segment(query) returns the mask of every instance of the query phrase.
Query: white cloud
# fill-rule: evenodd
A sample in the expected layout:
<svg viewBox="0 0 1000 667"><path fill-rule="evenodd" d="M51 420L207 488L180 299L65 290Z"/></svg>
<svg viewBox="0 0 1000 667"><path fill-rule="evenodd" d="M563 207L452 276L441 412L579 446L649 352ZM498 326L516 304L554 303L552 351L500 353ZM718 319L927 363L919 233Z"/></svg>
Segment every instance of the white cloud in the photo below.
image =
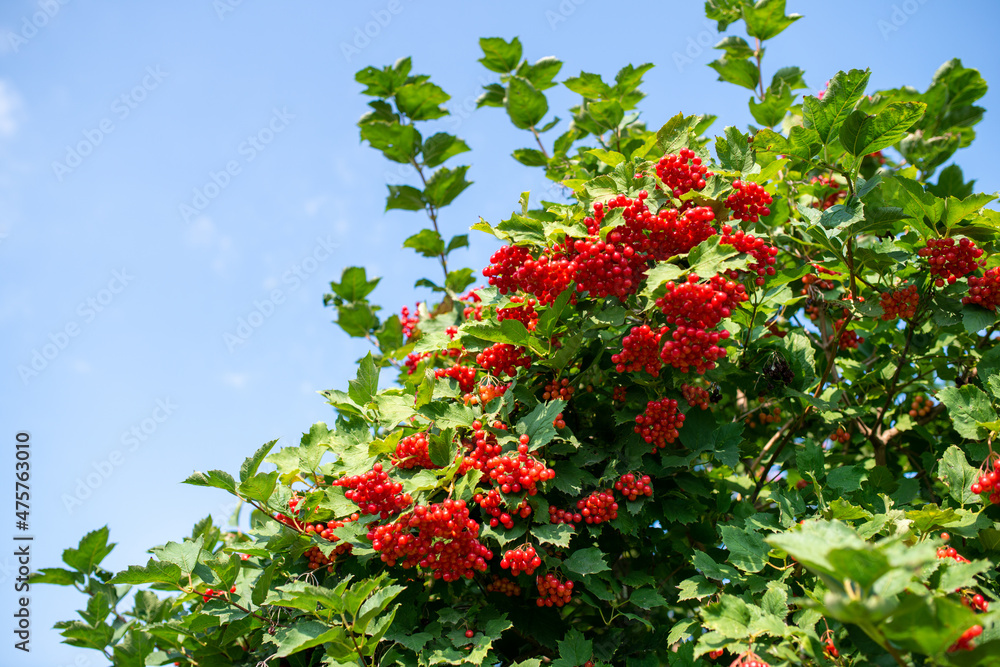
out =
<svg viewBox="0 0 1000 667"><path fill-rule="evenodd" d="M249 374L245 373L238 373L230 372L224 374L222 379L225 384L237 389L242 389L247 383L249 379Z"/></svg>
<svg viewBox="0 0 1000 667"><path fill-rule="evenodd" d="M0 79L0 135L7 137L13 136L16 132L19 124L18 120L21 115L21 99L19 95L7 81Z"/></svg>

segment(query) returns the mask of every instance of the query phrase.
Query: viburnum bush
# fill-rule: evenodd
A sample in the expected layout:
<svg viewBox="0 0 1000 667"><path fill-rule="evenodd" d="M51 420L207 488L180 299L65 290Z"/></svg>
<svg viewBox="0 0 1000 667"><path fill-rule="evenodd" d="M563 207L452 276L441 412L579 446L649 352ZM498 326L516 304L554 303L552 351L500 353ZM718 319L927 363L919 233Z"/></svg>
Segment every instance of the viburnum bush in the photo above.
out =
<svg viewBox="0 0 1000 667"><path fill-rule="evenodd" d="M478 106L499 108L533 143L513 155L554 182L552 200L535 203L524 192L509 219L472 225L502 244L481 273L448 264L451 251L469 244L465 233L445 238L440 212L468 187L467 166L444 165L470 148L448 132L423 133L427 123L447 115L447 94L404 60L357 73L372 110L360 120L361 137L390 160L415 168L421 185L389 185L387 208L424 212L430 222L403 243L440 264L441 278L419 280L436 298L383 319L368 298L379 282L359 267L347 268L326 297L343 331L373 343L347 388L324 392L338 414L332 427L315 423L295 446L264 445L241 465L238 478L219 470L194 473L186 482L228 491L252 509L248 526L227 529L206 518L186 537L152 549L150 562L113 575L99 566L112 547L105 527L64 552L65 568L43 568L32 582L75 586L89 597L81 618L57 625L69 644L96 649L120 665L590 665L996 665L999 653L1000 458L991 445L1000 428L1000 348L995 344L1000 217L950 158L973 141L987 83L956 59L938 69L928 87L866 91L870 71L838 72L820 94L802 96L804 71L791 65L776 70L768 85L760 73L764 44L793 23L781 0L712 0L706 10L721 30L741 20L751 41L732 35L719 42L718 78L750 90L751 131L728 127L712 141L705 134L715 117L679 114L650 130L637 112L646 65L623 67L611 83L586 71L560 83L581 97L555 140L545 91L557 85L560 60L524 60L519 39L482 38L483 64L497 79L485 87Z"/></svg>

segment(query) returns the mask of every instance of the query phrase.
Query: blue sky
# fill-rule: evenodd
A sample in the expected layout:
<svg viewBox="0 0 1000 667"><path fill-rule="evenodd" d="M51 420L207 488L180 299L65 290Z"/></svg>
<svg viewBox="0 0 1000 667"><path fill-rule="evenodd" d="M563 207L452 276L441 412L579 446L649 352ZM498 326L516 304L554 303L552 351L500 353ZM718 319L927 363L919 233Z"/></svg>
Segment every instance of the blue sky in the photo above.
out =
<svg viewBox="0 0 1000 667"><path fill-rule="evenodd" d="M148 547L183 536L203 516L225 517L232 505L220 492L179 484L193 469L236 469L243 458L269 439L292 445L314 423L335 417L315 391L345 386L366 346L339 333L321 296L345 266L360 265L384 279L372 298L391 313L426 297L412 283L438 268L400 245L423 221L416 213L383 213L385 184L411 178L359 141L355 123L366 108L353 72L411 54L416 72L427 74L453 96L441 128L463 137L474 151L464 156L475 184L442 214L448 234L461 233L481 216L494 223L514 210L519 192L546 190L544 179L510 159L511 150L530 144L497 109L473 110L480 87L493 77L477 63L479 36L520 36L530 59L554 55L566 61L560 79L586 70L610 77L626 63L656 62L643 87L649 96L640 107L648 124L655 127L679 111L719 115L715 130L749 123L748 91L714 81L712 45L718 40L699 2L609 3L592 0L477 2L397 0L351 3L184 0L168 3L5 0L0 6L0 340L5 353L0 386L9 468L0 485L7 498L13 491L14 435L23 430L31 433L33 567L57 566L61 550L106 523L119 546L105 564L115 570L146 560ZM995 36L1000 4L984 1L957 4L936 0L811 3L789 0L789 10L806 16L768 46L764 76L785 65L801 65L813 94L839 69L872 67L871 89L909 84L924 90L937 66L956 55L996 83L1000 66ZM41 585L32 591L33 639L29 657L0 644L0 664L103 665L95 653L63 646L49 626L72 615L81 596ZM988 112L973 146L957 157L980 191L1000 190L995 164L1000 120ZM10 619L14 603L11 555L0 555L0 617ZM474 232L471 246L452 260L481 270L495 245ZM549 106L556 111L576 102L569 91L552 89ZM14 516L0 538L11 544ZM979 103L996 109L996 91Z"/></svg>

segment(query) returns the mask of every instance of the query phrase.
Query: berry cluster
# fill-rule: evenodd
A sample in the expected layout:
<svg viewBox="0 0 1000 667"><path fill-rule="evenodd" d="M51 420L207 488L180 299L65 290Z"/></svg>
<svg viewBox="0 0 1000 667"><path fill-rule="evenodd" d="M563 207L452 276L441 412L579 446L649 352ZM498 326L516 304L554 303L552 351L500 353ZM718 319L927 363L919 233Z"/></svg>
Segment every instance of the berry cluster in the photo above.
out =
<svg viewBox="0 0 1000 667"><path fill-rule="evenodd" d="M439 468L431 460L429 454L429 442L427 433L418 433L402 438L397 444L392 462L396 467L404 469L423 468Z"/></svg>
<svg viewBox="0 0 1000 667"><path fill-rule="evenodd" d="M402 492L402 484L390 480L381 463L375 463L372 470L360 475L343 477L333 482L333 486L345 487L345 497L358 505L362 514L379 515L382 520L402 511L411 504L412 500L409 494Z"/></svg>
<svg viewBox="0 0 1000 667"><path fill-rule="evenodd" d="M983 626L977 624L966 630L956 642L948 650L949 654L961 650L972 651L975 647L972 641L983 633Z"/></svg>
<svg viewBox="0 0 1000 667"><path fill-rule="evenodd" d="M619 492L630 501L634 501L641 496L652 497L652 492L651 479L649 475L639 475L630 472L622 476L614 485L615 490Z"/></svg>
<svg viewBox="0 0 1000 667"><path fill-rule="evenodd" d="M828 639L824 646L824 652L826 656L832 660L836 660L839 656L839 652L832 640L833 639Z"/></svg>
<svg viewBox="0 0 1000 667"><path fill-rule="evenodd" d="M666 316L667 323L676 326L669 338L664 342L660 356L664 362L683 372L688 372L692 366L699 375L715 367L715 361L725 354L717 343L730 337L728 330L712 331L723 319L731 316L733 308L749 298L743 284L715 275L707 282L701 283L696 275L690 274L684 283L667 282L665 295L657 300L656 304Z"/></svg>
<svg viewBox="0 0 1000 667"><path fill-rule="evenodd" d="M613 233L608 235L608 241L601 241L599 236L586 239L577 239L571 247L576 254L574 261L576 268L576 292L588 292L590 296L603 299L609 296L615 296L623 302L629 294L637 290L638 286L645 278L647 266L645 255L637 253L631 245L614 242L619 237Z"/></svg>
<svg viewBox="0 0 1000 667"><path fill-rule="evenodd" d="M758 412L750 416L747 421L747 427L751 429L755 428L758 424L763 425L779 422L781 415L781 411L780 407L775 407L770 411L762 409Z"/></svg>
<svg viewBox="0 0 1000 667"><path fill-rule="evenodd" d="M275 518L277 521L294 529L299 531L304 530L304 526L297 521L294 517L287 516L281 513L276 513ZM290 512L295 513L297 510L298 506L301 502L302 498L297 496L292 496L287 502Z"/></svg>
<svg viewBox="0 0 1000 667"><path fill-rule="evenodd" d="M484 380L484 383L479 385L478 388L473 387L475 394L471 391L463 394L463 401L465 405L486 405L491 401L503 395L509 388L511 384L495 384Z"/></svg>
<svg viewBox="0 0 1000 667"><path fill-rule="evenodd" d="M521 587L515 582L505 577L495 576L485 587L486 592L496 592L511 597L519 596L522 591Z"/></svg>
<svg viewBox="0 0 1000 667"><path fill-rule="evenodd" d="M464 474L471 469L483 470L488 460L500 454L502 447L497 441L496 435L484 429L482 422L477 420L472 423L472 440L467 439L462 441L466 448L466 453L462 464L459 470L459 474ZM492 425L495 429L506 430L506 425L496 420Z"/></svg>
<svg viewBox="0 0 1000 667"><path fill-rule="evenodd" d="M676 399L664 399L648 401L646 411L635 418L636 424L634 431L640 435L647 443L653 444L653 453L658 448L664 448L667 444L675 441L679 435L678 431L683 425L685 416L677 411L678 404Z"/></svg>
<svg viewBox="0 0 1000 667"><path fill-rule="evenodd" d="M659 356L661 338L666 328L655 330L644 324L632 328L629 334L622 338L622 352L612 355L612 363L616 364L616 371L620 373L633 372L644 370L654 377L658 377L662 364Z"/></svg>
<svg viewBox="0 0 1000 667"><path fill-rule="evenodd" d="M497 321L503 321L509 319L514 319L521 322L530 331L534 331L537 324L538 316L534 308L537 303L537 299L518 296L511 296L510 301L514 305L497 309Z"/></svg>
<svg viewBox="0 0 1000 667"><path fill-rule="evenodd" d="M703 410L709 409L709 394L707 390L703 388L685 383L681 387L683 396L690 407L698 407Z"/></svg>
<svg viewBox="0 0 1000 667"><path fill-rule="evenodd" d="M748 271L756 274L755 284L762 287L765 283L765 276L775 276L775 267L778 248L769 245L762 239L738 230L734 232L732 227L725 224L722 228L723 235L719 243L733 246L738 252L751 255L756 260L748 265ZM739 271L732 269L726 274L735 280L739 277Z"/></svg>
<svg viewBox="0 0 1000 667"><path fill-rule="evenodd" d="M511 377L516 376L518 367L527 368L531 366L531 357L527 353L527 348L505 343L497 343L479 353L476 358L477 364L487 370L490 374L499 376L502 372Z"/></svg>
<svg viewBox="0 0 1000 667"><path fill-rule="evenodd" d="M831 440L843 444L847 443L850 439L850 435L842 426L838 426L837 430L833 433L827 437Z"/></svg>
<svg viewBox="0 0 1000 667"><path fill-rule="evenodd" d="M742 221L757 222L760 217L766 217L770 215L771 195L766 192L763 187L756 183L737 180L733 184L734 192L726 199L726 205L733 213L734 218Z"/></svg>
<svg viewBox="0 0 1000 667"><path fill-rule="evenodd" d="M970 276L968 280L970 294L962 299L962 304L975 304L992 311L996 311L997 306L1000 305L1000 267L986 269L983 277Z"/></svg>
<svg viewBox="0 0 1000 667"><path fill-rule="evenodd" d="M917 394L912 398L910 409L908 413L911 418L921 418L928 415L935 405L931 399L921 394Z"/></svg>
<svg viewBox="0 0 1000 667"><path fill-rule="evenodd" d="M490 526L494 528L502 524L508 530L513 528L513 516L502 508L506 503L497 489L491 489L485 494L479 493L474 496L474 500L490 518ZM532 509L526 499L522 499L518 506L512 511L523 519L531 515Z"/></svg>
<svg viewBox="0 0 1000 667"><path fill-rule="evenodd" d="M663 208L654 216L647 211L641 213L633 220L626 214L626 223L637 228L641 227L649 230L648 255L654 260L665 260L675 255L686 253L699 244L716 233L711 224L715 218L714 211L709 207L691 207L683 212L673 208Z"/></svg>
<svg viewBox="0 0 1000 667"><path fill-rule="evenodd" d="M575 527L575 525L583 522L583 517L579 512L575 512L560 509L550 505L549 508L549 521L553 524L568 524Z"/></svg>
<svg viewBox="0 0 1000 667"><path fill-rule="evenodd" d="M962 601L963 605L969 608L973 611L979 611L984 613L988 612L989 602L985 599L983 595L977 593L971 596L963 596Z"/></svg>
<svg viewBox="0 0 1000 667"><path fill-rule="evenodd" d="M467 320L482 321L482 311L483 307L481 304L482 300L477 292L478 288L470 290L467 294L460 297L459 301L466 304L463 310L463 317Z"/></svg>
<svg viewBox="0 0 1000 667"><path fill-rule="evenodd" d="M516 456L497 456L488 460L485 465L484 471L489 479L505 494L518 493L525 491L532 496L537 494L537 484L553 478L555 474L554 470L547 468L543 462L525 452L519 451ZM527 444L522 445L527 451Z"/></svg>
<svg viewBox="0 0 1000 667"><path fill-rule="evenodd" d="M565 401L569 401L575 391L575 389L567 378L557 379L557 378L546 384L543 392L542 399L546 401L560 399Z"/></svg>
<svg viewBox="0 0 1000 667"><path fill-rule="evenodd" d="M504 569L510 569L512 575L516 576L522 573L530 576L542 563L533 546L527 545L523 545L515 549L508 550L503 556L500 562L500 567Z"/></svg>
<svg viewBox="0 0 1000 667"><path fill-rule="evenodd" d="M715 649L708 653L710 659L714 660L722 656L725 650L722 649Z"/></svg>
<svg viewBox="0 0 1000 667"><path fill-rule="evenodd" d="M348 544L341 544L334 548L334 550L327 557L318 546L311 547L302 554L307 558L309 570L314 570L326 567L328 572L331 573L335 570L333 564L337 556L345 553L349 553L352 549L352 545Z"/></svg>
<svg viewBox="0 0 1000 667"><path fill-rule="evenodd" d="M476 371L474 368L460 365L455 365L445 369L435 369L435 377L439 379L441 378L448 377L458 382L460 391L464 393L469 393L473 391L475 387L475 381Z"/></svg>
<svg viewBox="0 0 1000 667"><path fill-rule="evenodd" d="M882 320L887 321L898 319L908 320L915 315L919 301L919 294L915 285L911 285L895 291L883 292L880 296L880 300L883 311Z"/></svg>
<svg viewBox="0 0 1000 667"><path fill-rule="evenodd" d="M818 209L825 210L835 205L846 196L846 193L841 187L832 177L823 175L811 178L810 183L818 187L814 191L814 195L817 199L811 206Z"/></svg>
<svg viewBox="0 0 1000 667"><path fill-rule="evenodd" d="M407 339L411 338L415 332L420 319L419 314L419 303L414 307L418 311L411 315L408 307L403 306L399 317L403 333Z"/></svg>
<svg viewBox="0 0 1000 667"><path fill-rule="evenodd" d="M770 665L762 658L751 651L749 651L739 656L729 667L770 667Z"/></svg>
<svg viewBox="0 0 1000 667"><path fill-rule="evenodd" d="M994 460L992 467L987 460L980 472L978 480L971 485L971 490L975 495L988 494L988 500L994 504L1000 504L1000 457Z"/></svg>
<svg viewBox="0 0 1000 667"><path fill-rule="evenodd" d="M533 257L528 249L521 246L507 245L500 248L491 256L490 265L483 270L483 274L488 280L490 285L496 286L501 294L506 294L520 290L533 294L541 305L551 304L566 288L572 280L576 268L566 256L553 250L546 250L537 258Z"/></svg>
<svg viewBox="0 0 1000 667"><path fill-rule="evenodd" d="M715 361L726 354L718 343L729 338L729 330L708 332L703 328L694 326L678 325L671 333L669 339L664 342L663 347L660 353L661 360L682 372L689 372L692 368L699 374L704 374L707 370L715 369Z"/></svg>
<svg viewBox="0 0 1000 667"><path fill-rule="evenodd" d="M431 571L433 578L448 581L455 581L463 577L471 579L476 571L485 571L493 553L478 540L479 524L469 518L469 511L464 500L447 499L441 503L415 506L411 512L401 516L394 522L377 526L373 525L367 537L372 543L372 548L381 553L381 560L391 567L397 564L404 568L418 567Z"/></svg>
<svg viewBox="0 0 1000 667"><path fill-rule="evenodd" d="M843 316L835 321L833 328L834 333L831 335L831 339L839 330L840 334L838 344L839 348L857 349L860 343L863 343L865 339L859 336L855 330L846 330L847 318L850 312L844 309Z"/></svg>
<svg viewBox="0 0 1000 667"><path fill-rule="evenodd" d="M947 559L949 558L957 561L961 563L968 563L971 561L960 555L954 547L939 547L936 552L937 559Z"/></svg>
<svg viewBox="0 0 1000 667"><path fill-rule="evenodd" d="M678 197L691 190L702 190L706 184L705 179L713 175L702 163L692 150L685 148L680 150L678 154L668 154L663 156L656 165L656 174L672 193L674 197Z"/></svg>
<svg viewBox="0 0 1000 667"><path fill-rule="evenodd" d="M794 373L786 359L780 354L773 354L764 365L762 369L762 373L764 377L766 390L770 391L776 388L782 388L788 386L794 381L795 377Z"/></svg>
<svg viewBox="0 0 1000 667"><path fill-rule="evenodd" d="M539 597L536 601L537 606L555 607L561 607L570 602L574 585L572 581L566 580L562 580L556 575L552 573L547 573L544 575L537 575L536 580Z"/></svg>
<svg viewBox="0 0 1000 667"><path fill-rule="evenodd" d="M225 597L236 592L236 586L232 586L228 592L224 591L219 591L208 588L202 595L204 602L207 602L214 597Z"/></svg>
<svg viewBox="0 0 1000 667"><path fill-rule="evenodd" d="M612 401L618 403L624 403L627 398L627 389L623 386L614 386L612 393Z"/></svg>
<svg viewBox="0 0 1000 667"><path fill-rule="evenodd" d="M983 254L983 250L975 246L974 242L966 238L961 238L957 244L954 238L945 238L941 239L930 239L925 247L919 250L917 254L921 257L927 257L931 274L937 277L934 284L938 287L943 287L946 281L950 284L954 283L958 278L970 273L983 264L986 260L980 260Z"/></svg>
<svg viewBox="0 0 1000 667"><path fill-rule="evenodd" d="M577 501L576 508L585 523L596 525L617 518L618 504L615 500L611 490L593 491L590 495Z"/></svg>
<svg viewBox="0 0 1000 667"><path fill-rule="evenodd" d="M558 413L553 421L553 426L557 429L563 429L567 426L562 413Z"/></svg>

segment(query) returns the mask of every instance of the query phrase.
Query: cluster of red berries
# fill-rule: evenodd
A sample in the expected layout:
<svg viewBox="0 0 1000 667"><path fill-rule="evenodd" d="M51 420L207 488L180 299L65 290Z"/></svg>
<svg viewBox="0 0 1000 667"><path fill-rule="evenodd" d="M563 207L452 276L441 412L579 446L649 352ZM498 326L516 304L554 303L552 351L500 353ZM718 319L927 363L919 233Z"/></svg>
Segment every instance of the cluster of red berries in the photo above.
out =
<svg viewBox="0 0 1000 667"><path fill-rule="evenodd" d="M507 245L500 248L490 257L490 265L483 270L483 275L487 278L490 285L496 286L501 295L522 290L535 296L540 304L545 305L551 304L566 288L572 280L576 267L568 258L554 249L543 251L536 260L528 249L522 246Z"/></svg>
<svg viewBox="0 0 1000 667"><path fill-rule="evenodd" d="M634 219L628 215L628 208L625 215L626 224L637 229L645 228L649 230L647 251L650 258L660 261L679 254L685 254L702 242L716 233L711 224L715 218L715 212L709 207L702 206L689 208L683 211L671 208L663 208L654 216L647 210L637 213Z"/></svg>
<svg viewBox="0 0 1000 667"><path fill-rule="evenodd" d="M974 304L995 312L997 307L1000 303L1000 267L986 269L983 277L970 276L968 280L970 294L962 299L962 304Z"/></svg>
<svg viewBox="0 0 1000 667"><path fill-rule="evenodd" d="M666 398L647 402L646 411L635 418L636 424L634 431L638 434L648 443L653 445L653 453L658 448L664 448L667 444L675 441L679 435L679 430L683 425L685 416L677 411L678 404L676 400Z"/></svg>
<svg viewBox="0 0 1000 667"><path fill-rule="evenodd" d="M515 549L509 550L504 553L500 562L500 567L504 569L510 569L512 575L516 576L522 573L530 576L542 563L533 546L527 545L523 545Z"/></svg>
<svg viewBox="0 0 1000 667"><path fill-rule="evenodd" d="M537 494L537 484L553 478L555 474L554 470L546 467L545 463L527 453L528 445L526 441L529 436L523 435L519 447L517 456L497 456L488 460L484 468L485 475L505 494L518 493L525 491L532 496Z"/></svg>
<svg viewBox="0 0 1000 667"><path fill-rule="evenodd" d="M915 285L911 285L905 288L893 291L884 292L879 296L883 313L880 319L887 321L897 318L907 320L913 317L916 312L919 301L919 294Z"/></svg>
<svg viewBox="0 0 1000 667"><path fill-rule="evenodd" d="M949 654L961 650L972 651L975 647L972 641L983 633L983 626L977 624L966 630L956 642L948 650Z"/></svg>
<svg viewBox="0 0 1000 667"><path fill-rule="evenodd" d="M614 386L612 393L612 398L613 402L622 403L626 401L627 397L627 389L623 386Z"/></svg>
<svg viewBox="0 0 1000 667"><path fill-rule="evenodd" d="M968 563L971 561L960 555L954 547L939 547L936 552L937 559L952 559L962 563Z"/></svg>
<svg viewBox="0 0 1000 667"><path fill-rule="evenodd" d="M516 376L518 368L528 368L531 364L531 357L527 353L526 347L503 343L497 343L479 353L476 358L477 364L487 370L490 374L498 376L503 373L511 377Z"/></svg>
<svg viewBox="0 0 1000 667"><path fill-rule="evenodd" d="M584 523L596 525L617 518L618 504L615 500L611 490L598 490L577 501L576 508Z"/></svg>
<svg viewBox="0 0 1000 667"><path fill-rule="evenodd" d="M781 415L781 411L780 407L775 407L770 411L762 409L756 413L752 414L747 421L747 427L751 429L756 427L758 424L763 425L779 422Z"/></svg>
<svg viewBox="0 0 1000 667"><path fill-rule="evenodd" d="M770 667L770 664L750 650L737 658L729 667Z"/></svg>
<svg viewBox="0 0 1000 667"><path fill-rule="evenodd" d="M500 593L509 597L519 596L522 591L521 587L515 582L507 578L494 575L493 579L485 587L486 592L493 592Z"/></svg>
<svg viewBox="0 0 1000 667"><path fill-rule="evenodd" d="M634 501L641 496L651 497L653 492L651 484L651 479L649 475L639 475L630 472L622 476L614 485L615 490L619 492L630 501Z"/></svg>
<svg viewBox="0 0 1000 667"><path fill-rule="evenodd" d="M553 421L553 426L557 429L563 429L567 426L562 413L558 413Z"/></svg>
<svg viewBox="0 0 1000 667"><path fill-rule="evenodd" d="M575 527L575 525L583 522L583 516L578 512L574 512L561 509L551 505L549 507L549 521L553 524L568 524Z"/></svg>
<svg viewBox="0 0 1000 667"><path fill-rule="evenodd" d="M392 462L396 467L404 469L423 468L439 468L431 460L429 454L429 442L427 433L416 433L402 438L396 446Z"/></svg>
<svg viewBox="0 0 1000 667"><path fill-rule="evenodd" d="M460 391L464 393L471 393L475 388L475 382L476 370L471 367L459 365L455 365L448 368L442 369L435 369L435 377L439 379L446 377L453 379L458 382Z"/></svg>
<svg viewBox="0 0 1000 667"><path fill-rule="evenodd" d="M668 324L679 324L686 323L696 327L708 329L715 327L724 319L731 316L733 308L749 299L744 285L717 275L703 283L696 274L689 274L686 280L679 283L667 282L665 294L657 300L656 304L664 314Z"/></svg>
<svg viewBox="0 0 1000 667"><path fill-rule="evenodd" d="M681 387L683 396L690 407L698 407L703 410L709 409L709 394L706 389L693 385L685 384Z"/></svg>
<svg viewBox="0 0 1000 667"><path fill-rule="evenodd" d="M281 513L277 513L274 518L279 522L296 530L303 530L304 526L298 522L295 518L287 516ZM293 496L287 502L290 512L295 513L302 499L301 497Z"/></svg>
<svg viewBox="0 0 1000 667"><path fill-rule="evenodd" d="M229 594L232 594L236 592L236 586L232 586L228 593L225 591L218 591L208 588L202 595L204 602L207 602L214 597L224 597Z"/></svg>
<svg viewBox="0 0 1000 667"><path fill-rule="evenodd" d="M980 260L983 254L983 250L975 246L974 242L966 238L961 238L957 244L954 238L945 238L941 239L930 239L925 247L919 250L917 254L921 257L927 257L931 274L937 277L934 284L938 287L943 287L946 281L950 284L954 283L958 278L970 273L983 264L986 260Z"/></svg>
<svg viewBox="0 0 1000 667"><path fill-rule="evenodd" d="M844 308L843 316L835 321L833 329L834 334L831 334L831 339L839 330L840 334L838 344L839 348L857 349L860 343L863 343L865 339L859 336L855 330L850 330L846 329L848 311Z"/></svg>
<svg viewBox="0 0 1000 667"><path fill-rule="evenodd" d="M652 329L649 325L644 324L632 328L629 334L622 338L622 351L613 355L611 359L616 366L616 371L620 373L633 372L644 370L654 377L658 377L662 363L660 357L660 340L667 327L657 330Z"/></svg>
<svg viewBox="0 0 1000 667"><path fill-rule="evenodd" d="M574 585L572 581L568 580L563 580L553 573L547 573L544 575L537 575L536 581L539 597L536 601L538 607L561 607L570 602Z"/></svg>
<svg viewBox="0 0 1000 667"><path fill-rule="evenodd" d="M401 308L400 321L403 333L407 339L411 338L414 334L420 319L419 314L419 302L415 308L418 311L411 315L408 307L404 306Z"/></svg>
<svg viewBox="0 0 1000 667"><path fill-rule="evenodd" d="M478 288L472 289L466 294L460 297L459 301L466 304L463 310L463 317L467 320L482 321L482 311L483 307L481 304L482 300L478 293Z"/></svg>
<svg viewBox="0 0 1000 667"><path fill-rule="evenodd" d="M476 392L471 391L463 394L463 401L465 405L485 405L504 394L510 386L510 384L495 384L487 382L479 385L478 388L472 388Z"/></svg>
<svg viewBox="0 0 1000 667"><path fill-rule="evenodd" d="M979 611L984 613L988 612L989 602L980 594L977 593L971 596L963 596L962 601L963 605L969 608L973 611Z"/></svg>
<svg viewBox="0 0 1000 667"><path fill-rule="evenodd" d="M474 496L474 500L490 518L490 526L495 528L499 525L503 525L505 529L512 529L514 524L512 513L504 510L505 503L500 493L494 488L485 493L479 493ZM525 497L512 512L525 519L531 515L532 509Z"/></svg>
<svg viewBox="0 0 1000 667"><path fill-rule="evenodd" d="M832 640L833 639L828 639L824 646L824 652L828 658L836 660L835 659L839 658L839 652Z"/></svg>
<svg viewBox="0 0 1000 667"><path fill-rule="evenodd" d="M530 331L534 331L537 324L538 316L534 308L537 303L537 299L518 296L511 296L510 301L514 305L497 309L497 321L503 321L509 319L514 319L521 322Z"/></svg>
<svg viewBox="0 0 1000 667"><path fill-rule="evenodd" d="M621 235L608 234L608 241L601 241L599 236L573 241L572 248L576 255L574 262L576 269L576 292L588 292L590 296L602 299L612 295L622 301L637 289L641 281L645 279L647 264L645 255L636 252L631 245L613 242Z"/></svg>
<svg viewBox="0 0 1000 667"><path fill-rule="evenodd" d="M984 465L985 473L981 468L978 480L971 485L971 490L975 495L988 494L989 501L994 504L1000 504L1000 458L996 458L991 466L987 461Z"/></svg>
<svg viewBox="0 0 1000 667"><path fill-rule="evenodd" d="M546 401L559 399L569 401L575 392L575 389L567 378L559 379L557 378L546 384L543 392L542 399Z"/></svg>
<svg viewBox="0 0 1000 667"><path fill-rule="evenodd" d="M826 210L839 202L846 194L839 184L830 176L823 175L814 177L810 181L811 184L820 186L817 190L816 196L818 200L812 204L812 208L818 208L822 210Z"/></svg>
<svg viewBox="0 0 1000 667"><path fill-rule="evenodd" d="M733 246L738 252L751 255L756 260L748 265L748 271L756 274L755 282L756 286L764 286L767 276L775 276L776 257L779 249L768 244L762 239L738 230L734 232L732 227L728 225L723 225L722 229L723 235L719 243ZM734 269L730 269L726 275L734 279L739 278L740 272Z"/></svg>
<svg viewBox="0 0 1000 667"><path fill-rule="evenodd" d="M362 514L379 515L382 520L402 511L412 503L412 499L408 493L402 493L402 484L390 480L381 463L375 463L373 469L360 475L346 476L334 481L332 485L346 488L345 497L358 505Z"/></svg>
<svg viewBox="0 0 1000 667"><path fill-rule="evenodd" d="M466 448L466 453L458 474L464 474L472 469L483 470L488 460L500 454L502 447L497 441L496 435L485 429L481 421L477 420L472 423L472 439L462 440ZM493 422L492 427L499 430L507 430L507 426L498 420Z"/></svg>
<svg viewBox="0 0 1000 667"><path fill-rule="evenodd" d="M373 548L381 553L381 560L391 567L397 564L404 568L418 567L431 571L433 578L448 581L455 581L463 577L471 579L476 571L485 571L493 553L478 540L479 524L470 518L465 501L448 499L440 503L424 506L419 504L410 512L393 522L373 527L368 536Z"/></svg>
<svg viewBox="0 0 1000 667"><path fill-rule="evenodd" d="M766 217L770 215L769 207L772 202L772 196L765 191L763 187L756 183L737 180L733 182L734 193L730 194L726 201L726 205L733 213L734 218L742 221L757 222L760 217Z"/></svg>
<svg viewBox="0 0 1000 667"><path fill-rule="evenodd" d="M715 362L726 353L718 344L729 338L729 330L715 331L707 331L702 327L682 325L677 326L670 334L669 338L664 342L660 354L661 360L682 372L687 373L693 368L698 374L703 374L707 371L715 368Z"/></svg>
<svg viewBox="0 0 1000 667"><path fill-rule="evenodd" d="M328 572L331 573L335 570L333 564L337 556L345 553L349 553L352 549L352 545L348 544L342 544L335 547L328 557L322 551L318 546L311 547L302 554L307 558L309 570L314 570L326 567Z"/></svg>
<svg viewBox="0 0 1000 667"><path fill-rule="evenodd" d="M929 414L935 405L931 399L921 394L917 394L912 398L910 409L908 413L911 418L922 418Z"/></svg>
<svg viewBox="0 0 1000 667"><path fill-rule="evenodd" d="M713 175L702 163L692 150L685 148L680 150L678 154L669 154L660 159L656 166L656 174L676 198L691 190L702 190L706 185L705 179Z"/></svg>
<svg viewBox="0 0 1000 667"><path fill-rule="evenodd" d="M708 653L710 659L714 660L722 656L725 650L722 649L715 649Z"/></svg>
<svg viewBox="0 0 1000 667"><path fill-rule="evenodd" d="M833 433L828 436L830 440L843 444L847 443L850 439L850 435L842 426L838 426L837 430Z"/></svg>

